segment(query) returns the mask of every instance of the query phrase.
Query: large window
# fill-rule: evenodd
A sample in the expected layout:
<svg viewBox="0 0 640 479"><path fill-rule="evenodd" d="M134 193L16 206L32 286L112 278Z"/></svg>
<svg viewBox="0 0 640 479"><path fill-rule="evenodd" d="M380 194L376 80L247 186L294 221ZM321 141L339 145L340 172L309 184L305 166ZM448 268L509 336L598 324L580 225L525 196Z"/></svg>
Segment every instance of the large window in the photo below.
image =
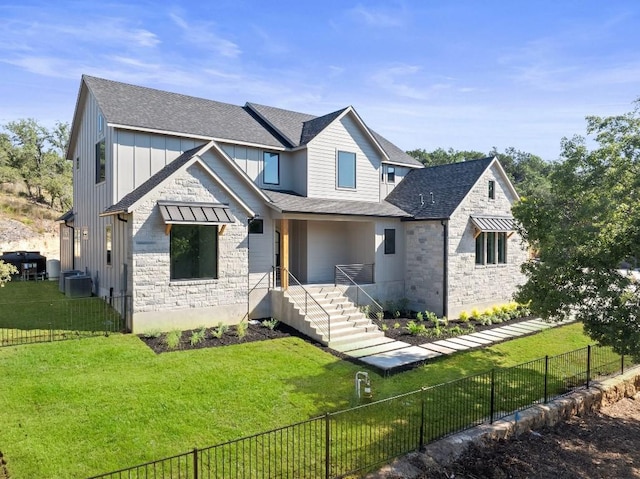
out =
<svg viewBox="0 0 640 479"><path fill-rule="evenodd" d="M106 158L105 141L104 139L96 144L96 159L95 163L96 167L96 176L95 180L97 184L98 183L105 181L106 173Z"/></svg>
<svg viewBox="0 0 640 479"><path fill-rule="evenodd" d="M218 278L218 226L202 225L184 225L174 224L171 229L170 238L170 276L171 280L188 279Z"/></svg>
<svg viewBox="0 0 640 479"><path fill-rule="evenodd" d="M395 235L396 229L384 229L384 254L395 254L396 245L395 242Z"/></svg>
<svg viewBox="0 0 640 479"><path fill-rule="evenodd" d="M339 151L337 159L337 188L356 188L356 155L355 153Z"/></svg>
<svg viewBox="0 0 640 479"><path fill-rule="evenodd" d="M483 232L476 237L475 254L475 263L479 265L490 264L507 264L507 232Z"/></svg>
<svg viewBox="0 0 640 479"><path fill-rule="evenodd" d="M280 183L279 178L279 153L263 152L263 161L264 165L263 174L263 182L266 184L272 184L277 185Z"/></svg>

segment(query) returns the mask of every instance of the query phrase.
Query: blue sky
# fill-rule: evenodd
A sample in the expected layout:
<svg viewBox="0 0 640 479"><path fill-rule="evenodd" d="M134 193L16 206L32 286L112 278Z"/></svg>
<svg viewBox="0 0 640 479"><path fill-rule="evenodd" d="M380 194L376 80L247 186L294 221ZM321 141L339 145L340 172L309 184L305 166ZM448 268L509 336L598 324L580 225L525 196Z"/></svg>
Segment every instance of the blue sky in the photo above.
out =
<svg viewBox="0 0 640 479"><path fill-rule="evenodd" d="M379 1L288 1L202 0L197 2L60 0L0 2L0 125L21 118L34 118L47 126L71 120L82 73L241 105L248 101L320 115L352 104L368 125L404 149L437 147L489 151L494 145L500 150L510 146L553 160L559 156L561 138L585 133L585 116L619 114L633 110L633 101L640 96L640 1L437 1L433 0Z"/></svg>

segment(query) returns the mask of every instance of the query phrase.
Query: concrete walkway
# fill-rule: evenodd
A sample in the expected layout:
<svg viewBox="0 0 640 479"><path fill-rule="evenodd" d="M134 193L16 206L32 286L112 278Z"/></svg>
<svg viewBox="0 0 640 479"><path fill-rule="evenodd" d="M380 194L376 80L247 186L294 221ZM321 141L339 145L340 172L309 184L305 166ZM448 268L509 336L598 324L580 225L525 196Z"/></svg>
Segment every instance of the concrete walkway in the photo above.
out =
<svg viewBox="0 0 640 479"><path fill-rule="evenodd" d="M480 347L534 333L550 328L571 323L572 319L556 323L548 323L540 319L533 319L513 324L507 324L489 330L463 335L457 337L429 342L416 346L386 337L338 346L334 349L363 363L378 369L386 373L398 368L402 368L437 357L475 348Z"/></svg>

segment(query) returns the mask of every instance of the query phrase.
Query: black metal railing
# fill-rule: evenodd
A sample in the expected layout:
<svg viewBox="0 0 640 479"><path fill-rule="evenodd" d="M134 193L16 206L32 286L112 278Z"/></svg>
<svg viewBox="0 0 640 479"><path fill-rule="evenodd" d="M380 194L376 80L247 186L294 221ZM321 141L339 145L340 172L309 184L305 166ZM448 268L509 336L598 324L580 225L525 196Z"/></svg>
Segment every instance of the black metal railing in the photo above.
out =
<svg viewBox="0 0 640 479"><path fill-rule="evenodd" d="M103 335L124 330L126 326L125 321L126 316L131 307L131 296L118 296L104 298L98 297L76 298L66 298L44 301L23 301L19 303L4 301L0 303L0 346L11 346L34 343L56 341L96 335Z"/></svg>
<svg viewBox="0 0 640 479"><path fill-rule="evenodd" d="M317 332L324 336L328 342L331 340L331 332L330 315L325 309L303 285L298 280L290 271L282 267L276 269L280 269L282 275L286 275L288 281L287 294L294 302L310 323L315 326Z"/></svg>
<svg viewBox="0 0 640 479"><path fill-rule="evenodd" d="M370 266L373 272L373 265L335 265L335 287L341 291L344 296L348 299L369 319L376 322L377 326L381 326L381 322L384 316L384 312L383 307L372 298L359 284L365 284L357 281L357 277L351 276L353 269L343 269L350 266Z"/></svg>
<svg viewBox="0 0 640 479"><path fill-rule="evenodd" d="M350 284L354 282L357 284L374 284L374 264L343 264L341 265L335 265L334 276L334 284Z"/></svg>
<svg viewBox="0 0 640 479"><path fill-rule="evenodd" d="M590 381L624 371L632 362L629 358L615 354L608 348L590 346L555 356L549 356L508 368L498 369L348 409L251 436L136 466L96 476L91 479L228 478L337 478L362 473L445 436L485 423L492 422L538 403L543 403L579 388L589 387Z"/></svg>

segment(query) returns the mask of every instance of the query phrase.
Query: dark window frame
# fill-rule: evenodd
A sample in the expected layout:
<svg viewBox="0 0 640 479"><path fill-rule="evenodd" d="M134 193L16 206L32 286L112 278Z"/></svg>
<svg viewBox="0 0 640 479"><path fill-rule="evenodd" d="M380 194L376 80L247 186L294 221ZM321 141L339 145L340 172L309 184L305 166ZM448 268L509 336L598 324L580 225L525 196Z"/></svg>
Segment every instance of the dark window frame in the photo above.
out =
<svg viewBox="0 0 640 479"><path fill-rule="evenodd" d="M263 183L266 185L280 185L280 154L272 152L264 151L263 154ZM275 172L270 171L272 167L269 168L269 173L267 166L275 159L276 166L275 177L275 181L272 181L271 175Z"/></svg>
<svg viewBox="0 0 640 479"><path fill-rule="evenodd" d="M190 281L219 279L219 230L218 225L180 224L175 224L171 226L169 255L170 259L170 281ZM200 252L200 248L206 239L214 239L211 251ZM203 257L207 253L214 263L209 265ZM195 244L190 244L189 240L198 240L197 249ZM176 250L181 248L185 250L181 252ZM189 233L192 238L186 238ZM197 238L195 233L197 230Z"/></svg>
<svg viewBox="0 0 640 479"><path fill-rule="evenodd" d="M96 143L95 150L95 162L96 172L95 183L98 184L104 182L106 179L106 143L104 138Z"/></svg>
<svg viewBox="0 0 640 479"><path fill-rule="evenodd" d="M508 236L507 232L482 232L475 238L475 265L485 265L508 264L508 252L507 248L508 242Z"/></svg>
<svg viewBox="0 0 640 479"><path fill-rule="evenodd" d="M489 199L495 199L495 181L493 180L489 180L488 185L488 195Z"/></svg>
<svg viewBox="0 0 640 479"><path fill-rule="evenodd" d="M386 229L385 227L384 232L384 254L396 254L396 229L392 228Z"/></svg>
<svg viewBox="0 0 640 479"><path fill-rule="evenodd" d="M390 183L395 183L395 167L393 166L387 166L387 182Z"/></svg>
<svg viewBox="0 0 640 479"><path fill-rule="evenodd" d="M249 234L263 234L264 232L264 223L263 219L259 218L254 218L249 220L249 224L248 229Z"/></svg>

